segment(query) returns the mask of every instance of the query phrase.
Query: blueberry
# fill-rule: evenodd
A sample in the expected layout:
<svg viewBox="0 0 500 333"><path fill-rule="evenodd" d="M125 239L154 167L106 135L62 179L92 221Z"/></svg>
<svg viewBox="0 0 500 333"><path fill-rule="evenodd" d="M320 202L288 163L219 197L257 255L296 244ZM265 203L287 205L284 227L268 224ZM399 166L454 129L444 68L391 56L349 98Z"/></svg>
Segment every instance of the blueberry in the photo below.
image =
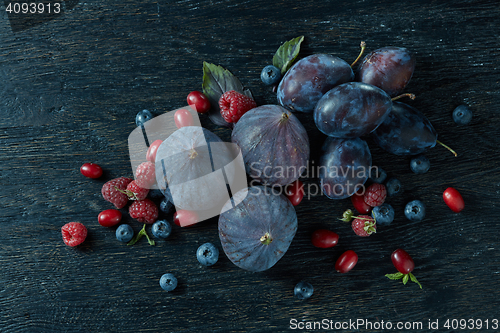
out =
<svg viewBox="0 0 500 333"><path fill-rule="evenodd" d="M388 180L386 184L386 188L388 196L393 196L402 192L403 190L401 183L398 179L394 178L392 178Z"/></svg>
<svg viewBox="0 0 500 333"><path fill-rule="evenodd" d="M452 117L453 115L453 119L457 124L461 125L465 125L469 123L471 121L472 117L472 112L467 105L459 105L453 112Z"/></svg>
<svg viewBox="0 0 500 333"><path fill-rule="evenodd" d="M131 226L127 224L121 224L116 230L116 237L119 241L124 242L128 242L133 238L134 234L134 232Z"/></svg>
<svg viewBox="0 0 500 333"><path fill-rule="evenodd" d="M166 214L168 214L172 208L173 206L172 202L167 198L165 196L160 203L159 207L160 211Z"/></svg>
<svg viewBox="0 0 500 333"><path fill-rule="evenodd" d="M157 238L167 238L171 233L172 229L171 225L168 221L164 220L157 220L152 226L152 234Z"/></svg>
<svg viewBox="0 0 500 333"><path fill-rule="evenodd" d="M208 266L214 265L218 260L219 254L219 250L211 243L205 243L199 247L196 254L197 256L198 261L203 265Z"/></svg>
<svg viewBox="0 0 500 333"><path fill-rule="evenodd" d="M164 197L162 192L158 189L151 189L148 194L148 197L154 200L163 198Z"/></svg>
<svg viewBox="0 0 500 333"><path fill-rule="evenodd" d="M261 73L261 78L262 82L266 85L274 85L278 83L280 81L281 77L281 70L276 67L272 65L267 65L269 66L264 67Z"/></svg>
<svg viewBox="0 0 500 333"><path fill-rule="evenodd" d="M314 289L312 285L308 282L302 281L295 286L294 290L294 294L298 299L303 300L308 298L312 296Z"/></svg>
<svg viewBox="0 0 500 333"><path fill-rule="evenodd" d="M378 167L373 167L371 168L370 169L370 177L373 182L381 184L382 183L386 180L387 176L387 174L382 168Z"/></svg>
<svg viewBox="0 0 500 333"><path fill-rule="evenodd" d="M425 156L423 155L419 155L419 156L412 158L410 164L410 169L416 174L422 174L426 173L429 169L430 167L430 163L429 159Z"/></svg>
<svg viewBox="0 0 500 333"><path fill-rule="evenodd" d="M147 110L143 110L139 112L138 112L136 116L135 122L138 127L145 123L153 118L153 116L151 112Z"/></svg>
<svg viewBox="0 0 500 333"><path fill-rule="evenodd" d="M426 208L425 210L425 205L419 200L414 200L410 202L405 206L405 215L409 220L414 221L418 221L422 220L425 216Z"/></svg>
<svg viewBox="0 0 500 333"><path fill-rule="evenodd" d="M375 218L377 226L378 225L383 226L387 226L391 224L394 219L395 214L394 210L392 206L386 203L385 203L381 205L373 208L372 212L372 216Z"/></svg>
<svg viewBox="0 0 500 333"><path fill-rule="evenodd" d="M162 275L160 279L160 285L162 289L168 292L173 290L177 287L177 283L178 283L176 278L173 274L169 273L165 273L167 274Z"/></svg>

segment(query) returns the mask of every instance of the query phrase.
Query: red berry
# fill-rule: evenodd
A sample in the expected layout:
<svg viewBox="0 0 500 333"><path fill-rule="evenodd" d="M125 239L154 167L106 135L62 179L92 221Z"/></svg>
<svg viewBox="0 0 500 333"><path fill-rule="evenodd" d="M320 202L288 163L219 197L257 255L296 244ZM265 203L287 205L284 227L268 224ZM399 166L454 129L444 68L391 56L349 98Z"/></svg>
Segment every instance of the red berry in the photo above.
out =
<svg viewBox="0 0 500 333"><path fill-rule="evenodd" d="M140 187L148 189L152 187L152 185L154 185L156 181L155 166L152 162L147 161L140 164L137 168L135 174L135 178L136 182Z"/></svg>
<svg viewBox="0 0 500 333"><path fill-rule="evenodd" d="M180 109L175 112L174 116L174 120L177 127L179 129L183 127L190 126L194 126L194 121L193 117L189 111L185 109Z"/></svg>
<svg viewBox="0 0 500 333"><path fill-rule="evenodd" d="M189 93L187 97L187 102L189 106L199 113L205 113L209 111L210 107L211 107L210 102L206 96L202 93L198 91L194 91L190 93Z"/></svg>
<svg viewBox="0 0 500 333"><path fill-rule="evenodd" d="M329 248L333 247L338 244L339 235L332 231L324 229L319 229L315 231L314 231L311 238L312 243L315 247L322 248Z"/></svg>
<svg viewBox="0 0 500 333"><path fill-rule="evenodd" d="M367 237L376 232L376 223L373 218L367 215L363 215L356 217L352 222L352 228L355 233L359 236L363 237Z"/></svg>
<svg viewBox="0 0 500 333"><path fill-rule="evenodd" d="M374 183L368 187L365 192L364 196L364 200L366 204L372 207L374 207L382 205L386 199L387 193L385 185L377 183Z"/></svg>
<svg viewBox="0 0 500 333"><path fill-rule="evenodd" d="M87 229L82 223L76 222L71 222L66 224L61 228L62 236L64 243L69 246L73 247L83 243L86 238L87 234Z"/></svg>
<svg viewBox="0 0 500 333"><path fill-rule="evenodd" d="M397 249L392 253L391 258L393 264L400 273L405 274L412 272L415 266L414 262L410 255L405 251L401 249Z"/></svg>
<svg viewBox="0 0 500 333"><path fill-rule="evenodd" d="M122 214L119 210L113 209L109 209L101 212L98 216L98 221L101 226L107 227L111 227L116 225L121 222Z"/></svg>
<svg viewBox="0 0 500 333"><path fill-rule="evenodd" d="M245 113L251 109L256 107L256 103L252 98L235 91L231 90L226 92L220 97L219 101L220 111L222 116L226 122L231 123L236 123L241 117Z"/></svg>
<svg viewBox="0 0 500 333"><path fill-rule="evenodd" d="M460 193L455 189L451 187L448 187L443 193L443 198L448 207L453 211L457 213L463 210L464 208L464 201Z"/></svg>
<svg viewBox="0 0 500 333"><path fill-rule="evenodd" d="M293 206L297 206L302 200L304 196L304 187L303 183L299 180L297 180L292 183L288 185L287 186L285 190L285 194L288 199L289 199Z"/></svg>
<svg viewBox="0 0 500 333"><path fill-rule="evenodd" d="M81 166L80 171L84 176L89 178L96 179L102 176L103 172L102 168L98 165L93 163L85 163Z"/></svg>
<svg viewBox="0 0 500 333"><path fill-rule="evenodd" d="M104 184L101 191L102 195L105 200L114 204L117 209L123 208L128 202L128 196L122 192L126 190L128 184L133 180L125 177L121 177L109 181Z"/></svg>
<svg viewBox="0 0 500 333"><path fill-rule="evenodd" d="M357 265L358 258L357 254L353 251L352 250L348 250L341 255L336 262L335 266L335 270L340 273L346 273L355 267L356 263Z"/></svg>
<svg viewBox="0 0 500 333"><path fill-rule="evenodd" d="M198 216L196 212L187 210L180 210L175 212L173 217L174 221L175 224L181 227L183 227L193 225L200 221L198 221Z"/></svg>
<svg viewBox="0 0 500 333"><path fill-rule="evenodd" d="M134 201L129 208L129 213L132 218L136 219L140 222L147 224L153 224L157 220L158 216L158 209L156 205L149 199L145 199L140 201Z"/></svg>
<svg viewBox="0 0 500 333"><path fill-rule="evenodd" d="M149 192L149 189L147 189L140 187L137 183L137 181L133 181L128 184L126 191L128 193L126 193L130 200L144 200L147 196Z"/></svg>
<svg viewBox="0 0 500 333"><path fill-rule="evenodd" d="M355 209L361 214L368 214L372 209L372 207L365 203L364 198L363 188L359 188L361 189L359 190L351 196L351 201Z"/></svg>
<svg viewBox="0 0 500 333"><path fill-rule="evenodd" d="M155 164L156 154L159 147L162 143L164 141L160 140L156 140L150 145L147 151L146 157L147 161L149 161Z"/></svg>

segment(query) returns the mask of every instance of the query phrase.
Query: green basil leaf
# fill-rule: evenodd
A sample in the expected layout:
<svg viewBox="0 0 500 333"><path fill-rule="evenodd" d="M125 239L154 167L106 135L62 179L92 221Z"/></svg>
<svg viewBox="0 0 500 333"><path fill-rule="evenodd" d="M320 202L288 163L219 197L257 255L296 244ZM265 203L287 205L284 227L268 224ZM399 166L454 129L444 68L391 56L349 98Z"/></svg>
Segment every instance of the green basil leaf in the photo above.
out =
<svg viewBox="0 0 500 333"><path fill-rule="evenodd" d="M400 279L402 278L404 274L403 274L399 272L392 274L386 274L385 276L390 279L395 280Z"/></svg>
<svg viewBox="0 0 500 333"><path fill-rule="evenodd" d="M286 42L279 47L275 54L273 58L273 65L281 70L282 76L290 68L293 62L299 54L301 44L304 39L304 36L300 36Z"/></svg>

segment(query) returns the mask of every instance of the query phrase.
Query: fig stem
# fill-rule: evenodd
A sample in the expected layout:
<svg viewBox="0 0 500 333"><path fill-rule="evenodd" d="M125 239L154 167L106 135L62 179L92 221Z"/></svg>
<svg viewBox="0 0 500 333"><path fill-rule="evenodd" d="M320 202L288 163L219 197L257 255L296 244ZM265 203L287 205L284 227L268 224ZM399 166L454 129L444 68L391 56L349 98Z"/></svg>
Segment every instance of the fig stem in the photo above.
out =
<svg viewBox="0 0 500 333"><path fill-rule="evenodd" d="M357 63L364 53L366 47L366 43L363 41L361 41L360 45L361 49L360 52L358 56L355 60L350 66L351 66L351 68Z"/></svg>
<svg viewBox="0 0 500 333"><path fill-rule="evenodd" d="M261 243L264 245L269 245L272 241L273 240L271 236L267 231L260 239Z"/></svg>
<svg viewBox="0 0 500 333"><path fill-rule="evenodd" d="M197 158L195 157L198 155L197 151L193 148L190 150L189 157L191 159Z"/></svg>
<svg viewBox="0 0 500 333"><path fill-rule="evenodd" d="M456 152L448 146L438 140L436 140L436 144L437 143L444 147L454 154L455 158L456 157L458 156Z"/></svg>
<svg viewBox="0 0 500 333"><path fill-rule="evenodd" d="M281 119L279 120L279 124L281 124L289 119L289 114L288 114L284 112L283 111Z"/></svg>
<svg viewBox="0 0 500 333"><path fill-rule="evenodd" d="M405 93L400 95L399 95L392 98L391 100L394 101L399 99L403 97L408 97L412 100L414 100L416 97L416 95L412 93Z"/></svg>

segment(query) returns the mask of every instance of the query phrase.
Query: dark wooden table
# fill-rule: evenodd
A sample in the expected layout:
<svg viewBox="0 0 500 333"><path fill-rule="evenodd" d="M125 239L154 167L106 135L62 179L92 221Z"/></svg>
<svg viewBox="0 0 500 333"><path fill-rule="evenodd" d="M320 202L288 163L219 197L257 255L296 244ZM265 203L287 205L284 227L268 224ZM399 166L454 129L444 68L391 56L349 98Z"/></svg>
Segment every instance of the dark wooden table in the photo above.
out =
<svg viewBox="0 0 500 333"><path fill-rule="evenodd" d="M0 250L0 332L272 332L291 330L296 322L331 321L332 328L348 321L366 320L375 325L391 322L395 332L397 322L415 324L409 331L463 332L454 320L481 320L484 326L467 331L500 331L494 320L500 320L498 289L500 281L499 227L500 159L499 56L500 9L497 1L353 1L341 3L334 1L92 1L64 1L60 15L32 16L8 15L2 5L0 24ZM99 226L96 215L112 206L101 198L100 190L105 181L120 176L132 176L127 144L137 111L149 108L156 116L185 105L187 92L201 90L202 61L218 64L232 71L254 94L258 104L276 103L275 94L260 82L260 70L269 63L280 44L299 35L306 36L299 58L315 53L332 53L350 62L357 56L361 39L367 42L369 51L386 45L405 46L416 54L417 67L407 90L417 94L417 100L408 102L426 114L439 133L439 138L457 150L458 158L441 148L433 148L426 153L433 165L427 174L417 176L409 170L409 157L396 157L384 152L368 139L374 163L402 181L405 193L388 200L397 211L394 223L368 238L356 237L348 224L336 220L351 205L350 200L332 201L323 196L312 196L296 208L300 227L287 254L271 270L255 274L235 267L223 253L215 266L206 269L197 262L194 251L205 241L220 245L215 218L187 230L175 227L172 236L150 247L144 239L130 247L115 240L114 230ZM389 256L398 246L407 250L416 262L415 274L424 287L388 280L383 274L395 272ZM59 228L69 221L81 221L89 230L88 240L76 249L63 244ZM340 234L339 245L325 251L311 246L310 233L323 226ZM442 191L449 186L457 187L466 201L466 210L456 215L442 202ZM334 272L335 259L346 249L356 250L360 259L355 269L344 275ZM404 204L412 199L421 199L429 210L423 222L409 222L403 215ZM452 109L461 104L469 105L475 116L468 126L456 126L451 117ZM325 137L316 129L310 116L299 115L308 131L314 157ZM102 165L106 174L99 180L88 180L79 173L81 164L91 161ZM305 302L293 297L293 286L304 278L315 286L314 295ZM161 290L158 283L161 274L172 272L179 278L179 286L172 294ZM231 130L213 125L205 116L201 124L228 142ZM338 330L345 332L374 331L363 325ZM124 214L124 218L137 232L141 226ZM428 328L438 319L439 329Z"/></svg>

